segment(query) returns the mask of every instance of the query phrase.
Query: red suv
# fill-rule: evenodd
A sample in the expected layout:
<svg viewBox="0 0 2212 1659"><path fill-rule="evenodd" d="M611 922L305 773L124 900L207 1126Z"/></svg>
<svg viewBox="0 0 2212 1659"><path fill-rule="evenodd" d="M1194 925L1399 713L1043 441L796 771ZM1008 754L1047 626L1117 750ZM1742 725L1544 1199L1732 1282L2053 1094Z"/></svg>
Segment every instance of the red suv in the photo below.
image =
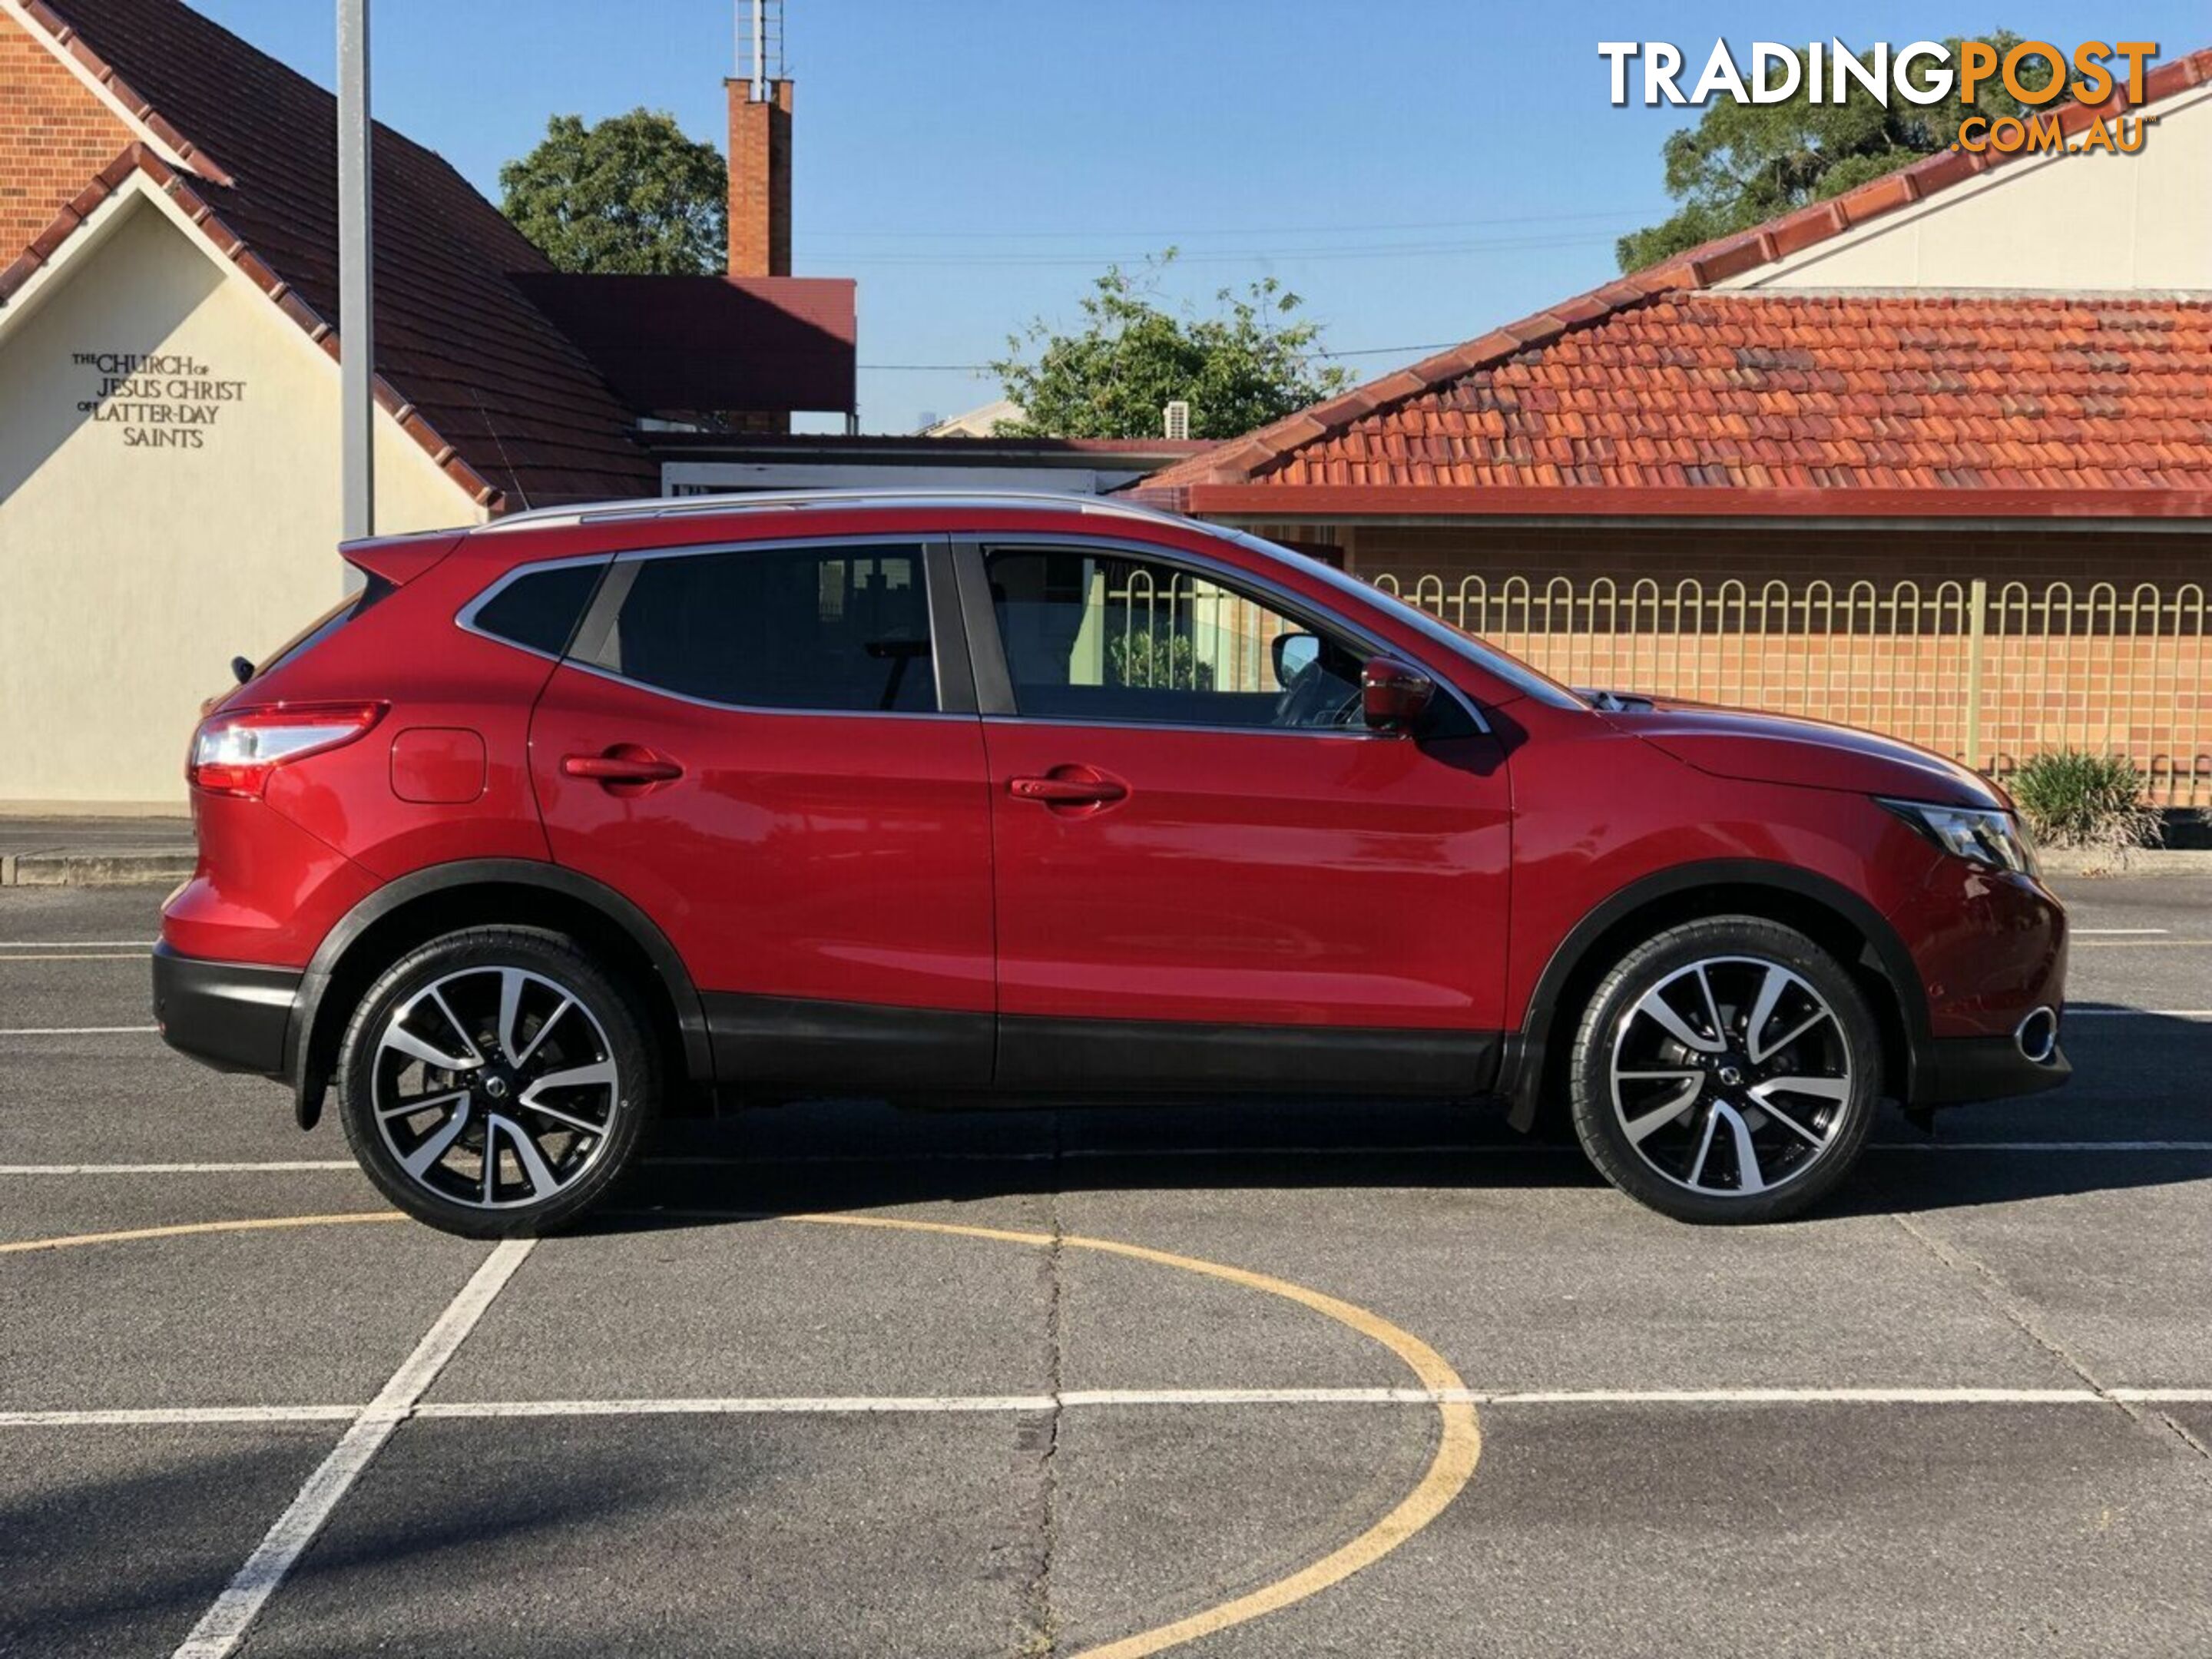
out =
<svg viewBox="0 0 2212 1659"><path fill-rule="evenodd" d="M481 1237L550 1228L598 1200L631 1159L647 1118L678 1103L865 1093L920 1103L1061 1104L1224 1091L1504 1098L1522 1128L1558 1103L1606 1178L1666 1214L1705 1223L1771 1219L1802 1210L1844 1177L1885 1096L1912 1109L2056 1086L2066 926L2001 791L1936 754L1827 725L1567 688L1328 566L1245 535L1110 502L1036 497L823 495L616 504L347 547L362 588L208 711L189 760L201 862L165 906L155 1011L171 1044L213 1065L289 1080L305 1127L332 1085L354 1152L392 1200L437 1227Z"/></svg>

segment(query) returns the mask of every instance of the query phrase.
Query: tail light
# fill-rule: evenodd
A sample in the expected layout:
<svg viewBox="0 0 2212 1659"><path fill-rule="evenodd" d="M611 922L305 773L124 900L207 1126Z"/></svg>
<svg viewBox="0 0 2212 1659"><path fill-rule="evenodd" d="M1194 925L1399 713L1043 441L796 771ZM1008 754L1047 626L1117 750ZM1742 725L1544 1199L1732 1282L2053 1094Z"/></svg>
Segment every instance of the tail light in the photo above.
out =
<svg viewBox="0 0 2212 1659"><path fill-rule="evenodd" d="M371 729L385 711L381 702L305 704L232 709L205 720L196 732L186 775L191 785L212 793L252 798L260 797L272 772L283 765L354 742Z"/></svg>

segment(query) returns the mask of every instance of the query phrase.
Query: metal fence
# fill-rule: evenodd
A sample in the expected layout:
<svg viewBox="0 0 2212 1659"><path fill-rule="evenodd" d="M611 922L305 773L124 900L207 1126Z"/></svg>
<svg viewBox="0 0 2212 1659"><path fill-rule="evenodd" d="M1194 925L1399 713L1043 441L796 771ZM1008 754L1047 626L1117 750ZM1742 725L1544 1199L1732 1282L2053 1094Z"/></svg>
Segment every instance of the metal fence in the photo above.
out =
<svg viewBox="0 0 2212 1659"><path fill-rule="evenodd" d="M1895 584L1653 580L1400 578L1380 573L1371 581L1567 683L1812 716L1884 732L1939 750L2001 778L2029 756L2061 748L2126 756L2144 773L2157 803L2178 806L2212 804L2212 653L2208 653L2206 593L2203 586L2030 585L1972 580Z"/></svg>

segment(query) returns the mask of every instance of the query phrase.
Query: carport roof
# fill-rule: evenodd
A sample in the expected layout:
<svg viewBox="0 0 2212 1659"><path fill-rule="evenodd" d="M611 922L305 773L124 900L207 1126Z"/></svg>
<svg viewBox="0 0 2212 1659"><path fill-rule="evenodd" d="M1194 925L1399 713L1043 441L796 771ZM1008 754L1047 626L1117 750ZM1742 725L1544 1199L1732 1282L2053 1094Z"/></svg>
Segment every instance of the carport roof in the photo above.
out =
<svg viewBox="0 0 2212 1659"><path fill-rule="evenodd" d="M2018 158L1954 149L1575 297L1157 473L1131 493L1177 510L1256 516L1469 515L1498 514L2200 517L2212 513L2212 307L2199 301L2129 296L1716 291L1719 285ZM2149 76L2146 102L2212 81L2212 48L2163 65ZM2057 112L2067 133L2122 112L2117 103Z"/></svg>

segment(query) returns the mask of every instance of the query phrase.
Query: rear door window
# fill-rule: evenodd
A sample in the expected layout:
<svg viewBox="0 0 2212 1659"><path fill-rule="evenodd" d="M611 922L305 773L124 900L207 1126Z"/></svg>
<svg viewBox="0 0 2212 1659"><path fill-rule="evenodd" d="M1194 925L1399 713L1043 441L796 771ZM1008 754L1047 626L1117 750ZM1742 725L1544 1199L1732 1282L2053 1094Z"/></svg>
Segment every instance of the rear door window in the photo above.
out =
<svg viewBox="0 0 2212 1659"><path fill-rule="evenodd" d="M595 665L629 680L699 701L738 707L847 712L932 713L938 708L922 547L910 544L858 544L672 554L641 557L610 634L595 655Z"/></svg>

